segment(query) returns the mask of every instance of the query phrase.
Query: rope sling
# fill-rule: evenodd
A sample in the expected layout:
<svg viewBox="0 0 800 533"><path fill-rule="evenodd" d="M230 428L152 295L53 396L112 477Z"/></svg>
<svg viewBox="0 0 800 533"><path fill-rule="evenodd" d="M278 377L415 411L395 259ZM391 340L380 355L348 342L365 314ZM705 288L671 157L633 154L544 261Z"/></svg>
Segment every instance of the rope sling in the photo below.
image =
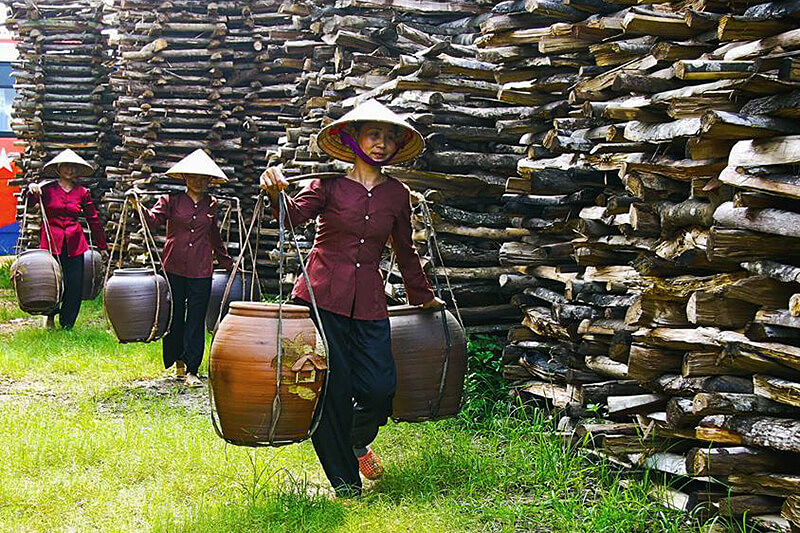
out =
<svg viewBox="0 0 800 533"><path fill-rule="evenodd" d="M44 229L48 247L47 251L55 260L55 266L53 266L53 272L56 282L57 292L56 305L51 311L59 307L62 299L64 290L63 283L62 267L59 255L52 252L54 245L50 230L50 226L44 205L42 194L38 194L38 200L42 221L42 228ZM28 227L28 203L26 200L23 204L22 224L20 231L20 236L24 235ZM23 280L23 273L17 268L12 276L11 280L16 294L18 294L17 284ZM15 263L19 264L20 257L23 252L22 247L22 238L19 238L15 247Z"/></svg>
<svg viewBox="0 0 800 533"><path fill-rule="evenodd" d="M275 364L276 372L276 389L272 404L264 413L265 420L268 412L271 416L267 439L252 445L255 446L281 446L307 439L316 431L321 417L327 391L328 378L324 379L321 392L309 430L302 439L279 440L275 437L282 414L282 403L281 387L283 375L283 314L284 298L282 281L287 257L286 246L287 221L291 238L290 243L293 247L301 267L303 277L309 291L311 307L318 324L317 333L321 339L324 356L327 362L329 352L327 338L321 324L319 311L294 227L290 219L287 215L286 194L282 192L279 196L279 285ZM263 218L264 194L262 191L258 196L251 221L243 241L249 242L254 228L259 227ZM211 407L211 418L214 429L218 436L227 442L237 444L224 437L216 411L213 388L213 374L209 372L209 396ZM244 260L248 247L244 245L235 261L223 295L223 303L229 297L234 278ZM215 337L221 321L221 312L213 335ZM256 250L250 249L253 259L253 266L255 271L255 258Z"/></svg>
<svg viewBox="0 0 800 533"><path fill-rule="evenodd" d="M135 201L135 209L144 233L145 246L149 260L155 286L156 302L152 327L148 336L143 342L148 343L161 338L169 333L172 323L172 292L169 283L167 283L168 299L170 304L167 310L167 324L163 333L158 335L159 324L161 320L161 293L158 283L158 268L154 259L157 257L163 279L167 282L167 278L162 259L151 231L145 217L140 196L141 192L135 188L128 191ZM124 233L127 221L130 198L126 197L123 203L123 208L113 244L110 251L104 279L104 288L111 274L115 250L119 249L117 268L122 268L124 242L125 244ZM105 299L104 298L104 313L108 321Z"/></svg>

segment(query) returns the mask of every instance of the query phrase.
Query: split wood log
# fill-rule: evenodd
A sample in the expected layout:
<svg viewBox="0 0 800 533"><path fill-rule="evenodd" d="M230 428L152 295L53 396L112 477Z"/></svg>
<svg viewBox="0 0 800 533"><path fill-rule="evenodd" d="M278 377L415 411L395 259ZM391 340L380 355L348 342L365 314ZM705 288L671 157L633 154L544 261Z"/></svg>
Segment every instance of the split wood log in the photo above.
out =
<svg viewBox="0 0 800 533"><path fill-rule="evenodd" d="M788 237L800 237L800 214L776 209L755 209L734 207L733 202L725 202L718 207L714 213L714 220L718 223L730 227L773 234Z"/></svg>
<svg viewBox="0 0 800 533"><path fill-rule="evenodd" d="M622 396L611 396L607 398L608 414L612 417L618 417L642 413L646 413L662 409L668 401L668 397L660 394L642 394L644 395Z"/></svg>
<svg viewBox="0 0 800 533"><path fill-rule="evenodd" d="M730 431L740 436L745 444L782 451L796 453L800 452L800 420L762 416L734 415L735 416L711 417L704 418L702 424L720 428Z"/></svg>
<svg viewBox="0 0 800 533"><path fill-rule="evenodd" d="M722 499L717 504L719 514L723 516L741 517L745 515L762 515L779 513L783 505L784 500L774 497L758 495L732 495Z"/></svg>
<svg viewBox="0 0 800 533"><path fill-rule="evenodd" d="M693 412L698 415L706 416L711 415L738 415L755 414L770 415L782 417L791 417L800 416L796 411L789 407L758 394L754 385L754 394L749 394L717 392L718 393L702 392L695 395L693 401Z"/></svg>
<svg viewBox="0 0 800 533"><path fill-rule="evenodd" d="M742 301L721 297L708 292L696 291L690 297L686 309L686 316L691 323L701 325L715 326L734 329L742 327L752 320L757 310L756 306Z"/></svg>
<svg viewBox="0 0 800 533"><path fill-rule="evenodd" d="M787 463L787 456L773 452L747 447L726 447L722 448L695 448L686 455L686 467L689 474L697 476L720 476L748 474L764 472L780 472L791 471L791 467Z"/></svg>
<svg viewBox="0 0 800 533"><path fill-rule="evenodd" d="M734 473L729 476L728 482L732 491L742 493L750 493L783 497L787 497L793 494L800 493L800 475L786 474L755 473L751 474L742 474Z"/></svg>
<svg viewBox="0 0 800 533"><path fill-rule="evenodd" d="M754 390L754 394L772 401L796 407L800 407L800 383L790 381L776 377L761 375L753 375Z"/></svg>

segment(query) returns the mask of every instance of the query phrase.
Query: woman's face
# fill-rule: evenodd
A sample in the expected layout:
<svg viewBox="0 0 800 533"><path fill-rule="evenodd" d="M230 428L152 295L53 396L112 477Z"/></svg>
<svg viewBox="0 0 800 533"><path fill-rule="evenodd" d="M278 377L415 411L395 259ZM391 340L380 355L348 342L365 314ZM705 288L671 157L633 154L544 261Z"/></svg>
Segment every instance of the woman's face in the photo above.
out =
<svg viewBox="0 0 800 533"><path fill-rule="evenodd" d="M58 168L60 177L68 180L73 181L78 177L80 170L79 166L71 163L61 163Z"/></svg>
<svg viewBox="0 0 800 533"><path fill-rule="evenodd" d="M209 177L203 175L189 174L185 174L185 179L187 190L193 193L198 195L203 193L209 185L210 179Z"/></svg>
<svg viewBox="0 0 800 533"><path fill-rule="evenodd" d="M399 142L397 128L389 124L374 122L367 122L360 127L358 131L358 143L363 152L373 160L379 162L383 162L394 155Z"/></svg>

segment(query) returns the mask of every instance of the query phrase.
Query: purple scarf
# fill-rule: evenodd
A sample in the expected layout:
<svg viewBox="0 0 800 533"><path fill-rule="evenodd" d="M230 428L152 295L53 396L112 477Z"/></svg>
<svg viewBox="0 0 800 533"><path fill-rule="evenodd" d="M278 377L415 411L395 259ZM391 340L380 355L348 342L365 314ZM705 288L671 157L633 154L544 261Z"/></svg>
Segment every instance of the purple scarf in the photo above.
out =
<svg viewBox="0 0 800 533"><path fill-rule="evenodd" d="M407 140L398 141L396 150L384 161L380 162L374 160L364 153L357 142L350 134L343 130L338 132L338 134L340 139L343 144L350 147L358 157L371 166L378 167L389 165L398 152L406 145Z"/></svg>

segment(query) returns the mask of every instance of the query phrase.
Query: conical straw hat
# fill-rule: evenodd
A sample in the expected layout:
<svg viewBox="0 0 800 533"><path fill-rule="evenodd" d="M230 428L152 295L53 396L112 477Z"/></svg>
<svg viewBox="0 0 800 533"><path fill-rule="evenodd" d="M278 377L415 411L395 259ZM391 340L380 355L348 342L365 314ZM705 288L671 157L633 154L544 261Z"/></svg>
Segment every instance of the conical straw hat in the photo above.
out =
<svg viewBox="0 0 800 533"><path fill-rule="evenodd" d="M66 163L73 164L79 167L78 176L83 177L91 175L94 171L94 167L76 153L70 149L65 149L45 164L42 170L42 176L55 178L59 177L58 169L60 165Z"/></svg>
<svg viewBox="0 0 800 533"><path fill-rule="evenodd" d="M421 154L425 146L424 140L419 132L394 112L387 107L375 100L368 100L346 114L338 120L324 127L319 134L317 140L319 147L332 157L350 163L354 162L356 157L353 149L343 143L339 135L342 130L351 125L358 122L380 122L398 126L406 132L403 138L405 143L391 160L391 164L400 164L413 160Z"/></svg>
<svg viewBox="0 0 800 533"><path fill-rule="evenodd" d="M213 183L219 184L226 183L228 179L222 170L203 149L197 149L174 165L165 174L183 179L184 174L204 175L210 177Z"/></svg>

